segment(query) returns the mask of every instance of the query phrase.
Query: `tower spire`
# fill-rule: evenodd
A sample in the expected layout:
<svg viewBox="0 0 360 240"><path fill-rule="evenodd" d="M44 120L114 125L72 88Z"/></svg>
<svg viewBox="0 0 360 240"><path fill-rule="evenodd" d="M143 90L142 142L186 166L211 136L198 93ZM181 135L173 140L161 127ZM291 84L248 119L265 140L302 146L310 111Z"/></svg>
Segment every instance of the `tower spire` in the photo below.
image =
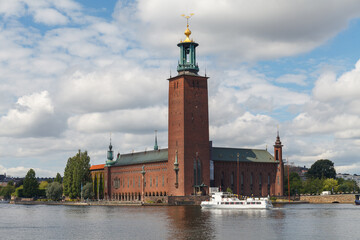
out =
<svg viewBox="0 0 360 240"><path fill-rule="evenodd" d="M157 130L155 130L155 141L154 150L158 150L157 136Z"/></svg>
<svg viewBox="0 0 360 240"><path fill-rule="evenodd" d="M282 145L279 134L279 127L277 127L277 135L274 147L279 146L277 147L282 147Z"/></svg>
<svg viewBox="0 0 360 240"><path fill-rule="evenodd" d="M189 73L197 74L199 70L198 66L196 62L196 53L195 48L199 45L193 41L189 36L191 35L191 32L189 28L189 19L195 14L191 13L190 15L186 16L185 17L185 14L180 15L187 19L187 27L184 33L186 35L186 39L178 44L176 45L180 47L180 56L179 63L177 69L178 73L181 74Z"/></svg>
<svg viewBox="0 0 360 240"><path fill-rule="evenodd" d="M191 15L185 16L185 14L180 15L183 16L185 19L186 17L187 24L187 28L184 33L186 36L186 40L185 38L184 42L192 42L194 41L190 40L189 36L191 35L191 32L189 28L189 19L195 14L193 13L189 14Z"/></svg>

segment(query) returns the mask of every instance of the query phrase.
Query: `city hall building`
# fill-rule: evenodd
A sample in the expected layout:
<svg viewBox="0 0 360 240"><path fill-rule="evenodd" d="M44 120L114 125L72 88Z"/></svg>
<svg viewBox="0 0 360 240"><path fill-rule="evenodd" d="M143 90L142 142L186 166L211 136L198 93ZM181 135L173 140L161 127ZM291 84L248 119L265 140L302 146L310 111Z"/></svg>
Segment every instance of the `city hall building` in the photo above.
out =
<svg viewBox="0 0 360 240"><path fill-rule="evenodd" d="M198 44L189 38L191 32L188 24L185 33L186 39L177 44L180 49L180 57L177 69L178 75L168 79L169 86L168 119L168 149L158 149L156 134L154 149L149 151L119 154L114 158L111 142L110 144L105 164L90 166L96 198L103 198L107 200L122 201L154 201L169 202L171 197L186 197L203 196L209 194L209 187L218 187L225 191L228 187L236 194L250 196L279 196L283 195L283 176L282 145L278 133L274 146L274 157L265 149L255 149L214 147L209 140L208 93L208 77L198 75L199 69L196 60L196 48Z"/></svg>

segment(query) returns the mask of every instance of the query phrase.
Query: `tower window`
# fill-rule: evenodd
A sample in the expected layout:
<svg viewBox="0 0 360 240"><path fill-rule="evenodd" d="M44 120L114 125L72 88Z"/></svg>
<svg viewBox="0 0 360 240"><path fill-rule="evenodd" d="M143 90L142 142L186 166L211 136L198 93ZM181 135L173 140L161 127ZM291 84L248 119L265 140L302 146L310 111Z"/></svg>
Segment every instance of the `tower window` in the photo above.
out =
<svg viewBox="0 0 360 240"><path fill-rule="evenodd" d="M186 61L188 64L190 61L190 56L189 58L190 50L191 49L187 48L185 49Z"/></svg>
<svg viewBox="0 0 360 240"><path fill-rule="evenodd" d="M279 151L277 150L275 150L275 156L276 160L279 160Z"/></svg>

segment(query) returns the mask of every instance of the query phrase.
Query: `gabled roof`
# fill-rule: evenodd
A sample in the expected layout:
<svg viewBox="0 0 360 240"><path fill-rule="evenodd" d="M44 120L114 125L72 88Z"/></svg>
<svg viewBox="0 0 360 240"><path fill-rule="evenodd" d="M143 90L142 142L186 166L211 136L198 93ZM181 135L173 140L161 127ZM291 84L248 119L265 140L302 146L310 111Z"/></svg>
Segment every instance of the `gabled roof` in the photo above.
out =
<svg viewBox="0 0 360 240"><path fill-rule="evenodd" d="M158 162L167 161L168 159L168 149L160 149L158 150L153 150L149 151L132 153L124 154L120 155L120 158L116 160L116 162L111 166L120 166L127 165L142 164Z"/></svg>
<svg viewBox="0 0 360 240"><path fill-rule="evenodd" d="M105 165L106 164L101 164L97 165L93 165L90 167L90 171L97 170L103 170Z"/></svg>
<svg viewBox="0 0 360 240"><path fill-rule="evenodd" d="M239 162L249 162L270 163L275 163L278 161L275 161L273 156L266 150L258 149L251 149L233 148L213 147L212 150L211 155L212 153L211 159L214 161L237 161L237 153L239 153Z"/></svg>

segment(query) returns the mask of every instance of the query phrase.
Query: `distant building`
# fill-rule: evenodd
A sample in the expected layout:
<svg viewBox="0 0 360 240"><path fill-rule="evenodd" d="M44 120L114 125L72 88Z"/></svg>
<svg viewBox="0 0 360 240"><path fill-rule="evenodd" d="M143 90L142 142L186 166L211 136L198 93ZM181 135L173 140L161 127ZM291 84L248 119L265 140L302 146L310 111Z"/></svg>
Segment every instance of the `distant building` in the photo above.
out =
<svg viewBox="0 0 360 240"><path fill-rule="evenodd" d="M209 187L219 187L223 190L230 188L235 193L243 195L266 196L283 196L283 181L284 167L282 157L282 145L278 132L274 146L274 157L266 150L260 149L213 147L209 139L208 98L208 77L198 75L199 68L196 62L196 47L199 45L189 38L191 32L188 27L185 32L186 39L177 44L180 49L180 57L177 69L179 75L168 78L169 86L168 119L168 149L159 149L157 143L157 136L155 135L154 149L150 151L120 154L114 159L111 141L109 147L106 165L95 165L91 167L94 188L97 192L97 198L101 197L101 189L104 188L104 198L108 200L127 201L143 201L147 198L154 200L170 196L176 197L205 195L209 193Z"/></svg>
<svg viewBox="0 0 360 240"><path fill-rule="evenodd" d="M285 175L287 175L287 167L290 167L289 171L290 173L292 172L296 172L300 177L302 181L305 181L306 179L306 173L308 172L308 168L305 167L307 166L302 167L300 166L286 165L285 167L286 171L285 169Z"/></svg>
<svg viewBox="0 0 360 240"><path fill-rule="evenodd" d="M351 175L352 174L347 174L337 173L336 176L336 178L342 178L346 180L354 180L360 188L360 175L355 174Z"/></svg>

